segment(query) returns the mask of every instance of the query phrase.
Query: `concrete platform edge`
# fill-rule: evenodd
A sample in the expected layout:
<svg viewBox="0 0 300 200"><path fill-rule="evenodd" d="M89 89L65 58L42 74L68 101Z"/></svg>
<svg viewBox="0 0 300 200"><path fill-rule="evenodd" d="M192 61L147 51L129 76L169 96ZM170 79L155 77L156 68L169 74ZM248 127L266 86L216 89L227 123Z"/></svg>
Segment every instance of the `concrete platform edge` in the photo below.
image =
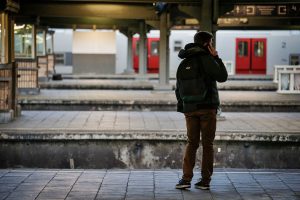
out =
<svg viewBox="0 0 300 200"><path fill-rule="evenodd" d="M178 131L176 130L165 130L161 131L151 130L130 130L132 131L124 130L81 130L45 129L34 130L30 129L11 129L7 130L0 130L0 140L18 141L27 140L45 141L50 140L56 141L57 140L62 140L66 141L71 140L75 141L80 140L135 140L158 141L186 141L186 132L183 130ZM217 131L215 141L234 141L241 142L239 141L252 142L300 142L300 132L262 132L258 133L243 131L239 132L235 131L226 131L228 132Z"/></svg>

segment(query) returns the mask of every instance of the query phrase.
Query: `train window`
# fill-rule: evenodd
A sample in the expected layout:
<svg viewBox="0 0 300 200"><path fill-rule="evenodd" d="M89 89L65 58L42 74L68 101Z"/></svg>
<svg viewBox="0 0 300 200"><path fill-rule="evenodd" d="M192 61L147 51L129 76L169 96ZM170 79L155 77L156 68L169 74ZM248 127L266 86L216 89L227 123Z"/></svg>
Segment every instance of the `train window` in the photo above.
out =
<svg viewBox="0 0 300 200"><path fill-rule="evenodd" d="M159 41L152 41L151 44L151 55L158 55L159 53Z"/></svg>
<svg viewBox="0 0 300 200"><path fill-rule="evenodd" d="M293 55L290 55L290 65L300 65L300 53L299 55L295 54L291 54Z"/></svg>
<svg viewBox="0 0 300 200"><path fill-rule="evenodd" d="M255 41L254 48L254 52L256 57L263 57L264 55L264 43L261 41L257 41L256 43Z"/></svg>
<svg viewBox="0 0 300 200"><path fill-rule="evenodd" d="M248 56L248 42L244 41L240 41L238 44L238 55L239 57L243 57Z"/></svg>
<svg viewBox="0 0 300 200"><path fill-rule="evenodd" d="M176 40L174 42L174 51L180 51L182 48L182 41Z"/></svg>

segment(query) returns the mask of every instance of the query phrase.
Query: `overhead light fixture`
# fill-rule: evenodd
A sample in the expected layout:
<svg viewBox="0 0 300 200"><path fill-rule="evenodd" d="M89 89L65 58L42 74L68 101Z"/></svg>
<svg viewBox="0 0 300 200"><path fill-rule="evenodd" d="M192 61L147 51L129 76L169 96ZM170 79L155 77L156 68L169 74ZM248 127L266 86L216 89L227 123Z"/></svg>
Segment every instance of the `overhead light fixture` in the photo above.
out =
<svg viewBox="0 0 300 200"><path fill-rule="evenodd" d="M76 31L76 24L73 24L72 27L73 31Z"/></svg>
<svg viewBox="0 0 300 200"><path fill-rule="evenodd" d="M14 27L15 30L23 29L25 26L25 24L19 25L15 24Z"/></svg>

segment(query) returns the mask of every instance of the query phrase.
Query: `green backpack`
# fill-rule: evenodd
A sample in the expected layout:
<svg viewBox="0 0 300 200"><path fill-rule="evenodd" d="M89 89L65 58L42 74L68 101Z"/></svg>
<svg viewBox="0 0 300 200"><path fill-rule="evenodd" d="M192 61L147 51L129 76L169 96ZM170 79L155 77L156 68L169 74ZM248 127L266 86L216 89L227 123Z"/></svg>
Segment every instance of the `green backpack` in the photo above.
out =
<svg viewBox="0 0 300 200"><path fill-rule="evenodd" d="M186 58L181 62L178 68L176 76L179 88L179 93L184 103L201 103L206 97L208 90L204 71L203 69L200 54L197 58L196 56Z"/></svg>

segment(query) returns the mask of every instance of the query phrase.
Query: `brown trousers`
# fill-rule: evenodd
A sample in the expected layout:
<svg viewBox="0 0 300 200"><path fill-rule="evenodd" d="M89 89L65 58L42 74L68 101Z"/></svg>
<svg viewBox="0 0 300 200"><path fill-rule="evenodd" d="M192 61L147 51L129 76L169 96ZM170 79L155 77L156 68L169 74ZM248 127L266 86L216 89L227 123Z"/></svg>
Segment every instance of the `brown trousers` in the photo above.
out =
<svg viewBox="0 0 300 200"><path fill-rule="evenodd" d="M216 125L216 109L209 109L205 110L201 110L187 113L185 113L186 124L187 130L188 142L186 146L183 163L183 179L187 181L191 181L193 177L193 169L195 165L196 153L199 146L200 138L200 131L201 133L201 138L203 151L202 158L202 166L201 173L203 181L209 183L213 172L214 153L213 146L213 142L215 137Z"/></svg>

